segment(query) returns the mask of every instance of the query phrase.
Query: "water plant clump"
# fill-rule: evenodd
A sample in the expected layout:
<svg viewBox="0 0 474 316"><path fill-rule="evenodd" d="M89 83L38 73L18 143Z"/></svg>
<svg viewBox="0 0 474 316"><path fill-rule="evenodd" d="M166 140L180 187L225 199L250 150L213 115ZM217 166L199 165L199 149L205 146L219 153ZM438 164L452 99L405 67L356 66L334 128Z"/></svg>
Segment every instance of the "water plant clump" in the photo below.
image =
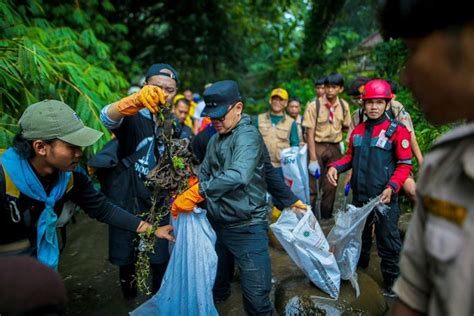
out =
<svg viewBox="0 0 474 316"><path fill-rule="evenodd" d="M150 230L139 234L139 248L137 261L135 265L136 271L135 280L139 291L147 295L151 294L148 284L150 273L149 255L157 251L166 251L162 249L155 249L155 239L154 232L163 222L168 215L170 211L174 198L188 188L188 181L192 175L192 153L190 149L190 143L189 139L179 139L173 138L175 124L170 109L167 107L162 109L159 114L154 116L157 127L155 135L155 145L160 153L156 166L150 172L145 183L150 192L151 200L151 208L141 214L142 219L150 223L152 227Z"/></svg>

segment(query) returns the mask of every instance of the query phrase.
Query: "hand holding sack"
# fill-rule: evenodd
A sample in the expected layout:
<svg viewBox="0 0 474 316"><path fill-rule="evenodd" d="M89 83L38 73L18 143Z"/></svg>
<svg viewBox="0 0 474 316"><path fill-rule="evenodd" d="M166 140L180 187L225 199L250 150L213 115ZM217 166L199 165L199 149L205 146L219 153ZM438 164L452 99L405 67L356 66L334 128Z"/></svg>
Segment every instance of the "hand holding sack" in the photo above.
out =
<svg viewBox="0 0 474 316"><path fill-rule="evenodd" d="M166 103L166 96L162 89L156 86L150 85L145 85L140 91L136 93L126 97L118 101L117 110L122 114L126 116L130 116L135 114L141 110L141 109L146 108L152 113L157 113L160 107Z"/></svg>
<svg viewBox="0 0 474 316"><path fill-rule="evenodd" d="M199 203L205 200L199 193L199 183L196 183L187 190L181 194L177 196L173 203L171 210L172 215L175 219L177 217L179 212L191 212L198 203Z"/></svg>

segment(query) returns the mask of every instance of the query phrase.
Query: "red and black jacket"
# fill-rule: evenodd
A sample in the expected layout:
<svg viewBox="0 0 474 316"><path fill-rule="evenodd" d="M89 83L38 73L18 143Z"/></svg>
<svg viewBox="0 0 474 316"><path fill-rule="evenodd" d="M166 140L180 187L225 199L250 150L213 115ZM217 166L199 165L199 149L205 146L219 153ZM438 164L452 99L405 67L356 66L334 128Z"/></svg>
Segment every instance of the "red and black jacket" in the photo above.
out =
<svg viewBox="0 0 474 316"><path fill-rule="evenodd" d="M412 154L409 131L401 124L395 121L391 121L385 115L376 120L369 120L356 126L350 137L348 150L345 156L329 165L336 168L339 174L353 168L353 173L351 183L354 199L359 202L364 202L382 193L385 188L392 187L397 194L412 170L411 162Z"/></svg>

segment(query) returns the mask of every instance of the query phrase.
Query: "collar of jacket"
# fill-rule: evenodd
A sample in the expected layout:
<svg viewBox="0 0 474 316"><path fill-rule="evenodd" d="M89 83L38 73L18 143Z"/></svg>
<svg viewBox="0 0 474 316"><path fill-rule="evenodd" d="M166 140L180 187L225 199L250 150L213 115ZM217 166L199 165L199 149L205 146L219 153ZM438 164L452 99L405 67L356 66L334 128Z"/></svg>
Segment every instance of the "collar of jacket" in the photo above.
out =
<svg viewBox="0 0 474 316"><path fill-rule="evenodd" d="M238 130L244 126L249 125L251 125L251 120L250 116L246 114L242 114L240 121L237 124L230 132L225 135L231 135L229 134L233 133Z"/></svg>
<svg viewBox="0 0 474 316"><path fill-rule="evenodd" d="M377 119L372 119L368 118L366 122L368 126L369 125L377 125L389 119L388 118L384 113L382 116Z"/></svg>

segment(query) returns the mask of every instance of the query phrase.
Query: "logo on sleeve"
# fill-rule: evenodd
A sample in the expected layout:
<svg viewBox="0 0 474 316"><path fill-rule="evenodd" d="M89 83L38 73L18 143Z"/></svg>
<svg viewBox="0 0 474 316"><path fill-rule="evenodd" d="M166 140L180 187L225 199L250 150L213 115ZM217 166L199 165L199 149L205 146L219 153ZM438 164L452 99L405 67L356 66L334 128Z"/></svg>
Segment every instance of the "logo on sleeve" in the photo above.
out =
<svg viewBox="0 0 474 316"><path fill-rule="evenodd" d="M410 145L410 144L408 140L409 139L404 139L403 141L402 139L401 145L403 149L407 149Z"/></svg>

